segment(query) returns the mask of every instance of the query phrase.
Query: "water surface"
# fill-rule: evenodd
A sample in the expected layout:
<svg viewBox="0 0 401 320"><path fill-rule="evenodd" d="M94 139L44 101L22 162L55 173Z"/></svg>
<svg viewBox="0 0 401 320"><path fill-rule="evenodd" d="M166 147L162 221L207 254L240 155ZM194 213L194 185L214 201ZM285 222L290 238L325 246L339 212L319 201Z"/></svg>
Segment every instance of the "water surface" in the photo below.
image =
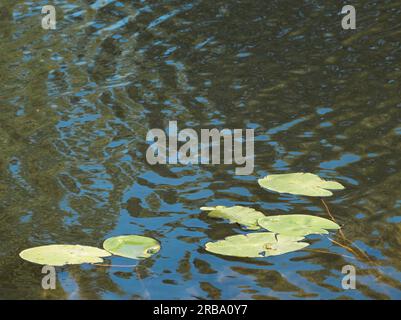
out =
<svg viewBox="0 0 401 320"><path fill-rule="evenodd" d="M41 9L48 1L3 0L0 5L0 235L0 298L32 299L401 299L401 163L401 1L352 1L357 9L357 30L341 30L341 4L325 1L194 1L83 1L54 1L58 12L57 31L46 31L41 28ZM349 240L370 255L375 264L358 259L345 249L332 243L327 237L312 236L310 249L265 259L240 259L213 255L202 249L206 242L243 232L238 226L207 218L198 208L208 205L245 205L273 214L302 213L327 216L318 199L275 194L261 189L255 181L263 175L298 171L312 172L343 183L347 188L328 199L329 206ZM145 161L147 131L152 128L166 128L169 121L177 121L180 128L255 129L255 170L251 176L234 176L235 165L201 166L166 165L152 166ZM57 290L44 292L41 287L41 267L21 260L17 254L27 247L55 243L67 243L100 246L107 237L122 234L140 234L156 238L163 244L160 253L138 264L136 268L81 266L58 268ZM357 290L343 290L341 268L349 263L357 269ZM131 264L132 260L114 257L107 262L115 264ZM331 234L333 240L341 240L339 234Z"/></svg>

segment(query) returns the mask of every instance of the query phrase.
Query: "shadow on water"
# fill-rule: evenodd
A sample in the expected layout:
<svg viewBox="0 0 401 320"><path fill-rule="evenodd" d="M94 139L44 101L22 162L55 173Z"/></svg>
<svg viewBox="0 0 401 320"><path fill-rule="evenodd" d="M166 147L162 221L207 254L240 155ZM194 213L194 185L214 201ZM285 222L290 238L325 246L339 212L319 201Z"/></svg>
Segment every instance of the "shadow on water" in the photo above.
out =
<svg viewBox="0 0 401 320"><path fill-rule="evenodd" d="M358 14L357 31L343 31L340 26L340 5L323 1L302 1L295 5L289 1L122 1L106 0L54 1L58 11L58 30L49 32L41 28L41 9L45 1L4 0L0 6L0 100L0 222L0 298L136 299L193 298L296 299L401 298L401 193L399 189L401 145L401 85L401 1L354 1ZM267 259L240 259L211 255L202 248L205 242L240 232L236 226L209 219L198 210L201 206L242 204L271 213L311 213L326 216L319 200L268 193L257 186L256 179L267 173L307 171L340 181L348 188L327 199L347 238L375 259L375 266L355 259L344 249L321 237L312 238L314 252L306 250ZM234 176L234 166L149 166L145 160L147 130L154 128L165 128L170 120L177 120L180 128L254 128L256 137L254 174L247 177ZM103 268L91 266L71 266L58 269L58 290L44 292L41 288L41 267L21 261L17 253L28 247L51 243L76 243L99 246L106 237L119 234L143 234L157 238L163 244L160 253L132 268ZM341 268L349 263L357 267L357 290L343 290ZM113 264L129 264L128 259L111 258ZM384 277L376 277L371 269L380 269ZM319 253L318 248L339 255Z"/></svg>

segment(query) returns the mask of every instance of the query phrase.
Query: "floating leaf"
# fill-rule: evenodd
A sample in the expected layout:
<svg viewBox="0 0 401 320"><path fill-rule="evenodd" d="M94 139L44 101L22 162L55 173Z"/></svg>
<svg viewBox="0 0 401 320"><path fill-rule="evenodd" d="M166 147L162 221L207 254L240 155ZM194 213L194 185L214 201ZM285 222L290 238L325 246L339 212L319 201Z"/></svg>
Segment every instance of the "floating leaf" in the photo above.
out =
<svg viewBox="0 0 401 320"><path fill-rule="evenodd" d="M124 257L135 259L142 259L147 258L156 253L160 250L160 245L158 241L152 238L142 236L134 235L128 235L124 236L119 236L110 238L106 240L103 244L103 248L113 254Z"/></svg>
<svg viewBox="0 0 401 320"><path fill-rule="evenodd" d="M206 211L212 211L208 213L208 217L217 218L228 219L232 223L238 223L243 225L252 230L257 230L261 228L258 224L258 219L265 217L264 214L254 209L248 207L238 206L229 207L221 206L216 207L202 207L201 210Z"/></svg>
<svg viewBox="0 0 401 320"><path fill-rule="evenodd" d="M258 222L260 226L272 232L277 233L281 235L304 236L311 234L326 234L329 232L325 229L334 230L340 229L340 226L332 221L324 218L308 215L296 214L291 215L284 215L270 216L259 219Z"/></svg>
<svg viewBox="0 0 401 320"><path fill-rule="evenodd" d="M331 196L332 194L331 190L340 190L344 189L344 186L337 182L333 181L327 181L314 174L308 173L291 173L289 174L279 174L269 175L262 179L258 180L259 185L264 188L270 190L282 193L286 193L300 195L320 197Z"/></svg>
<svg viewBox="0 0 401 320"><path fill-rule="evenodd" d="M110 256L110 253L104 250L95 247L76 245L48 245L44 246L36 247L24 250L20 253L20 257L25 260L42 265L57 266L61 266L70 264L97 263L103 262L102 257Z"/></svg>
<svg viewBox="0 0 401 320"><path fill-rule="evenodd" d="M263 232L259 233L252 233L244 235L236 235L227 237L223 240L215 242L210 242L206 244L205 249L210 252L217 254L240 257L265 257L278 255L302 249L309 245L308 243L297 241L304 239L304 237L283 235L277 235L271 232Z"/></svg>

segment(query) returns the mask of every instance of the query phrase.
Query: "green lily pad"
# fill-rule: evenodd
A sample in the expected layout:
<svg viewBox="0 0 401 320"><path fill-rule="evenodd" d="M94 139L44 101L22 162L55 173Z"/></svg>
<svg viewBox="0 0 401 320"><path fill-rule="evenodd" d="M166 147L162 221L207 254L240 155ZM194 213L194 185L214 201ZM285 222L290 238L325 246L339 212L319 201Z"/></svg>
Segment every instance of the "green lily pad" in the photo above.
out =
<svg viewBox="0 0 401 320"><path fill-rule="evenodd" d="M95 247L76 245L45 245L24 250L19 254L22 259L33 263L52 266L62 266L71 264L96 263L102 263L103 261L102 257L106 257L110 256L110 253L104 250Z"/></svg>
<svg viewBox="0 0 401 320"><path fill-rule="evenodd" d="M238 206L229 207L221 206L216 207L202 207L201 210L206 211L210 211L208 214L209 217L216 218L228 219L232 223L237 223L245 226L251 230L257 230L261 228L258 224L258 219L265 217L264 214L254 209L248 207Z"/></svg>
<svg viewBox="0 0 401 320"><path fill-rule="evenodd" d="M270 231L281 235L304 236L311 234L328 234L328 231L325 229L331 230L335 230L340 229L340 226L332 221L324 218L308 215L296 214L291 215L282 215L270 216L262 218L258 220L259 225L265 229Z"/></svg>
<svg viewBox="0 0 401 320"><path fill-rule="evenodd" d="M124 236L119 236L110 238L106 240L103 244L103 248L113 254L124 257L135 259L144 259L149 257L156 253L160 250L160 243L156 240L152 238L142 236L134 235L128 235Z"/></svg>
<svg viewBox="0 0 401 320"><path fill-rule="evenodd" d="M340 190L344 189L344 186L337 182L333 181L327 181L314 174L308 173L291 173L289 174L279 174L269 175L264 178L258 180L259 185L264 188L270 190L282 193L319 197L330 196L334 194L330 190Z"/></svg>
<svg viewBox="0 0 401 320"><path fill-rule="evenodd" d="M304 237L299 236L277 235L271 232L262 232L258 233L252 233L244 235L236 235L227 237L223 240L215 242L210 242L206 244L205 249L210 252L221 255L240 257L262 257L275 256L302 249L308 246L310 244L303 242L297 242L302 239L303 241Z"/></svg>

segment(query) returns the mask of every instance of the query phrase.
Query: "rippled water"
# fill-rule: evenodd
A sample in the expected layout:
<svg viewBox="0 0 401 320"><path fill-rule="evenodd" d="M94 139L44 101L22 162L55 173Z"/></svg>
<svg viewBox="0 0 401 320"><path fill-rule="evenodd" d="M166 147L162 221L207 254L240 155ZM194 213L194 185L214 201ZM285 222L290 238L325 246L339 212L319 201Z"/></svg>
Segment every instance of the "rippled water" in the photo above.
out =
<svg viewBox="0 0 401 320"><path fill-rule="evenodd" d="M64 299L188 299L200 298L233 299L336 299L347 298L378 299L401 298L401 165L399 161L401 156L401 1L352 1L357 10L357 31L341 30L341 5L326 1L122 1L106 0L53 1L58 11L57 31L46 31L41 28L41 9L48 1L2 0L0 6L0 148L0 298L35 299L49 298ZM198 208L207 205L246 205L270 213L310 213L325 217L324 209L318 199L277 194L264 191L256 183L256 179L270 173L311 172L340 181L348 188L328 199L331 210L343 228L346 237L370 255L373 264L358 258L325 237L314 236L309 250L263 259L241 259L212 255L203 249L204 243L243 231L235 225L207 218ZM177 120L180 128L255 128L255 172L249 176L234 176L235 165L184 165L149 166L145 160L147 130L154 128L165 128L170 120ZM132 268L81 266L58 267L58 286L53 292L41 289L41 267L22 261L17 255L23 248L52 243L75 243L100 246L105 238L121 234L142 234L156 238L163 244L160 253ZM357 269L357 290L343 290L341 268L349 263ZM130 264L133 260L114 258L107 261L114 264Z"/></svg>

